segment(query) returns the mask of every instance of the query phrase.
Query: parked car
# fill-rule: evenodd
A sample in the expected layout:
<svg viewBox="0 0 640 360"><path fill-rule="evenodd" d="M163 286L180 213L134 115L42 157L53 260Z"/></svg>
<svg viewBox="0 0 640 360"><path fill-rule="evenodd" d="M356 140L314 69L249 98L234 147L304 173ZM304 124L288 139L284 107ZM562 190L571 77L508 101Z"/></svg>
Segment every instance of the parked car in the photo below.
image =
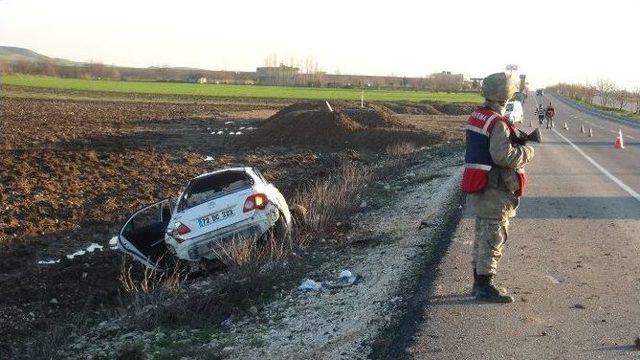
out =
<svg viewBox="0 0 640 360"><path fill-rule="evenodd" d="M536 95L538 96L542 96L543 94L543 89L537 89L536 91Z"/></svg>
<svg viewBox="0 0 640 360"><path fill-rule="evenodd" d="M161 270L169 269L178 260L185 260L196 264L203 259L216 260L222 243L235 239L251 239L266 240L276 238L284 239L289 236L292 224L291 215L285 199L278 189L266 180L257 169L248 167L225 169L204 174L194 178L188 182L176 200L165 199L138 210L125 222L119 234L117 243L118 249L130 255L150 268Z"/></svg>
<svg viewBox="0 0 640 360"><path fill-rule="evenodd" d="M513 123L522 123L523 121L524 114L522 105L520 101L509 101L506 105L505 112L505 116Z"/></svg>

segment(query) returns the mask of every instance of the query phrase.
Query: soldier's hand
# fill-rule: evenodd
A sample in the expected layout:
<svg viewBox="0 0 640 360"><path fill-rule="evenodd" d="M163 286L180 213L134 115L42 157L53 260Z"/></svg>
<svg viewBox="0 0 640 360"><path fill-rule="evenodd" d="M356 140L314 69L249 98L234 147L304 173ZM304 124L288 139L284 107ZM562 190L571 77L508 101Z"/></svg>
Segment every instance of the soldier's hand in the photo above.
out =
<svg viewBox="0 0 640 360"><path fill-rule="evenodd" d="M535 156L535 151L533 146L524 144L525 145L521 145L521 149L522 149L527 160L527 162Z"/></svg>

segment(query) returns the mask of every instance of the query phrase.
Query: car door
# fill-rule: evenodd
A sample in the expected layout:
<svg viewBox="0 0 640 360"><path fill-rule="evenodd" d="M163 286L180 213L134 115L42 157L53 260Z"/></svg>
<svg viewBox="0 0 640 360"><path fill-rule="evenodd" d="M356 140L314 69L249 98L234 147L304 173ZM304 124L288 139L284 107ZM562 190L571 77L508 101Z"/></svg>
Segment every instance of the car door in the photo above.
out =
<svg viewBox="0 0 640 360"><path fill-rule="evenodd" d="M162 271L169 268L174 265L175 258L169 252L164 240L167 227L171 218L172 210L172 205L170 199L164 199L143 208L135 212L125 223L121 229L118 238L118 249L130 255L147 266L153 269Z"/></svg>

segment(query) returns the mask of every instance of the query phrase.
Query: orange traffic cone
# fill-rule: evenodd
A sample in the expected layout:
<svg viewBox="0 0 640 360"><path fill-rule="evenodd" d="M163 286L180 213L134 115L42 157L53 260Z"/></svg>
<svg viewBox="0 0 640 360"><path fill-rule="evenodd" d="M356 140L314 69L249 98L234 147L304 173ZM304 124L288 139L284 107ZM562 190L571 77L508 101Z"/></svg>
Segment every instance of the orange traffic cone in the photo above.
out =
<svg viewBox="0 0 640 360"><path fill-rule="evenodd" d="M624 149L624 145L622 133L620 128L619 130L619 133L617 137L615 139L614 147L618 149Z"/></svg>

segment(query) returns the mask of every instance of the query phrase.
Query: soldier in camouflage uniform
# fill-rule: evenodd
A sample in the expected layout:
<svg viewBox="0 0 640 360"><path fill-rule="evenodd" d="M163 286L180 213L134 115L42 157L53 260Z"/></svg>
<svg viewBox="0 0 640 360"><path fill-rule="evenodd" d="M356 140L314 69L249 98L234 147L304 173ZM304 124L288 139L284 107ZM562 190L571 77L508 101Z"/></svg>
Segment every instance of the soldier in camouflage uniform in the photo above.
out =
<svg viewBox="0 0 640 360"><path fill-rule="evenodd" d="M482 92L485 102L470 118L467 127L467 149L465 171L463 178L463 191L467 192L467 204L476 217L476 230L473 251L473 266L474 280L472 295L481 301L504 303L512 302L513 298L497 289L492 283L508 236L509 219L515 216L518 205L526 183L526 178L523 167L534 157L534 149L529 145L522 145L514 142L515 130L510 123L503 118L506 103L513 95L516 88L510 77L504 73L498 73L489 76L483 80Z"/></svg>

